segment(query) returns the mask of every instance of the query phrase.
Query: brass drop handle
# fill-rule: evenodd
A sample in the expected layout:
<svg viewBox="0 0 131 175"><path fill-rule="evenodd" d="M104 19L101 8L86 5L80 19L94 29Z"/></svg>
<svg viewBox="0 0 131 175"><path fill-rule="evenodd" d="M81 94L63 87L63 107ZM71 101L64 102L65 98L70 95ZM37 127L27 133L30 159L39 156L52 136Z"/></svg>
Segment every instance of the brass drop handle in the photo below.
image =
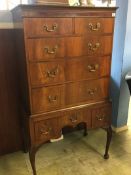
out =
<svg viewBox="0 0 131 175"><path fill-rule="evenodd" d="M58 97L57 95L53 96L49 95L48 98L49 102L52 103L56 102Z"/></svg>
<svg viewBox="0 0 131 175"><path fill-rule="evenodd" d="M88 43L88 46L89 50L94 52L97 51L100 46L100 43L96 43L94 46L92 43Z"/></svg>
<svg viewBox="0 0 131 175"><path fill-rule="evenodd" d="M52 29L48 29L50 28L46 25L43 26L44 29L48 32L52 32L56 31L56 30L58 26L59 25L56 24L52 25Z"/></svg>
<svg viewBox="0 0 131 175"><path fill-rule="evenodd" d="M47 72L46 73L48 78L55 78L56 76L59 72L58 65L57 67L51 70L47 70Z"/></svg>
<svg viewBox="0 0 131 175"><path fill-rule="evenodd" d="M73 123L76 123L78 121L77 116L78 115L75 115L70 117L70 121Z"/></svg>
<svg viewBox="0 0 131 175"><path fill-rule="evenodd" d="M89 23L89 27L91 31L98 31L100 29L101 25L98 21L95 26L91 23Z"/></svg>
<svg viewBox="0 0 131 175"><path fill-rule="evenodd" d="M100 65L97 64L93 65L88 65L88 68L89 72L96 72L98 70L99 66Z"/></svg>
<svg viewBox="0 0 131 175"><path fill-rule="evenodd" d="M96 117L98 121L103 121L105 117L105 115L97 115Z"/></svg>
<svg viewBox="0 0 131 175"><path fill-rule="evenodd" d="M43 129L40 129L41 136L42 135L48 135L52 129L53 128L48 128L47 130L42 128Z"/></svg>
<svg viewBox="0 0 131 175"><path fill-rule="evenodd" d="M88 89L88 93L91 95L92 95L96 94L94 93L97 92L97 88L93 88L95 89Z"/></svg>
<svg viewBox="0 0 131 175"><path fill-rule="evenodd" d="M55 54L58 48L57 44L54 48L50 49L48 48L50 47L45 47L44 49L47 54Z"/></svg>

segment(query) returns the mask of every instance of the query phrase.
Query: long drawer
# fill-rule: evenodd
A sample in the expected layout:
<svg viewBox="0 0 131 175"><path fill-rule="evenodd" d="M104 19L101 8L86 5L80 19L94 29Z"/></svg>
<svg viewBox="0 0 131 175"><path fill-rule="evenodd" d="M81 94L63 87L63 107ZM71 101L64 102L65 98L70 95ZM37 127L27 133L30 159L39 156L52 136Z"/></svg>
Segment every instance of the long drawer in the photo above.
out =
<svg viewBox="0 0 131 175"><path fill-rule="evenodd" d="M108 98L109 94L109 78L104 78L95 80L89 81L84 81L72 83L65 84L63 85L46 87L38 88L33 88L31 92L32 104L32 113L38 113L50 111L63 108L67 106L74 106L78 104L93 102L103 99Z"/></svg>
<svg viewBox="0 0 131 175"><path fill-rule="evenodd" d="M71 59L58 61L46 62L40 62L34 63L32 62L29 64L30 76L32 88L34 86L46 85L50 85L67 82L74 81L75 81L98 78L111 75L110 74L110 68L111 60L109 56L105 57L95 57L93 58L81 57L77 59Z"/></svg>
<svg viewBox="0 0 131 175"><path fill-rule="evenodd" d="M85 37L60 37L54 38L34 39L28 39L27 42L27 55L29 60L33 61L42 60L47 60L59 58L70 57L89 56L96 56L107 55L111 55L112 51L112 36L87 36Z"/></svg>

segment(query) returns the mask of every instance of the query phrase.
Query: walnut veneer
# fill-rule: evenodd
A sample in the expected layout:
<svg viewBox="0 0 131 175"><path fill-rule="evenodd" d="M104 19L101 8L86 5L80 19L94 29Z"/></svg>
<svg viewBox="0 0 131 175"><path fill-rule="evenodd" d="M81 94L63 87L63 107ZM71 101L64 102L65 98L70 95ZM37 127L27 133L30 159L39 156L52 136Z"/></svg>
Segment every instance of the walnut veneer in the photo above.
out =
<svg viewBox="0 0 131 175"><path fill-rule="evenodd" d="M35 164L35 154L40 145L52 139L60 138L62 129L67 126L74 127L83 122L84 126L84 135L86 135L87 129L103 127L107 132L107 140L104 158L109 158L108 151L112 135L111 126L111 103L109 95L112 47L114 23L114 15L117 8L101 8L58 6L34 5L20 5L12 11L14 18L14 24L16 31L16 41L18 48L19 71L21 87L21 94L22 108L25 114L23 118L25 122L25 128L26 138L30 141L28 145L31 164L33 170L33 174L36 175Z"/></svg>

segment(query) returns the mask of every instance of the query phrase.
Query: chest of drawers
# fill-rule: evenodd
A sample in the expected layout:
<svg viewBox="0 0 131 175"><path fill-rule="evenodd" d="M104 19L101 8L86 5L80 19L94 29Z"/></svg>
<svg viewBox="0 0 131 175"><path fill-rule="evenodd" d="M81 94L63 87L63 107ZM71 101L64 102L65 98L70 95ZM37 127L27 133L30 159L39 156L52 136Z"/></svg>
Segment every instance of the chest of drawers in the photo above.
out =
<svg viewBox="0 0 131 175"><path fill-rule="evenodd" d="M114 16L116 8L71 7L65 6L24 5L20 5L12 11L14 19L14 22L18 55L21 95L22 112L23 124L26 135L25 136L29 142L28 146L29 150L30 159L34 175L36 175L35 164L35 153L40 145L52 139L56 139L61 136L62 130L65 126L76 127L78 124L83 123L85 136L87 129L103 127L107 132L107 140L104 158L109 158L108 151L112 135L111 126L111 103L109 95L110 83L110 74L114 23Z"/></svg>

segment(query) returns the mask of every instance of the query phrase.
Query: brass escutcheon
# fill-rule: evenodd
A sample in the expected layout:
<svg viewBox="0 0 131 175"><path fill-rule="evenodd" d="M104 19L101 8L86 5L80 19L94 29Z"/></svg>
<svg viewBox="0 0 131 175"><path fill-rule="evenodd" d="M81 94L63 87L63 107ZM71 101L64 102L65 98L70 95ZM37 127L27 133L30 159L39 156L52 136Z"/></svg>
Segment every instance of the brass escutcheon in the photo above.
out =
<svg viewBox="0 0 131 175"><path fill-rule="evenodd" d="M92 31L98 31L100 29L101 25L98 21L95 26L91 23L89 23L89 27L91 30Z"/></svg>
<svg viewBox="0 0 131 175"><path fill-rule="evenodd" d="M100 43L96 43L94 46L92 43L88 43L88 46L89 50L94 52L98 50L100 47Z"/></svg>
<svg viewBox="0 0 131 175"><path fill-rule="evenodd" d="M59 72L58 65L57 67L51 70L47 70L46 74L48 78L55 78L56 76Z"/></svg>
<svg viewBox="0 0 131 175"><path fill-rule="evenodd" d="M98 121L103 121L105 117L104 113L103 115L97 115L96 117Z"/></svg>
<svg viewBox="0 0 131 175"><path fill-rule="evenodd" d="M96 72L98 70L99 66L100 65L97 64L93 65L88 65L88 68L89 72Z"/></svg>
<svg viewBox="0 0 131 175"><path fill-rule="evenodd" d="M49 95L48 98L49 102L52 103L56 102L58 97L56 94L55 96Z"/></svg>
<svg viewBox="0 0 131 175"><path fill-rule="evenodd" d="M75 115L70 117L70 121L73 123L76 123L78 121L77 116L78 115Z"/></svg>
<svg viewBox="0 0 131 175"><path fill-rule="evenodd" d="M55 47L51 49L47 46L43 49L45 50L47 54L55 54L58 48L57 44Z"/></svg>
<svg viewBox="0 0 131 175"><path fill-rule="evenodd" d="M40 126L40 134L43 135L48 135L52 129L52 128L49 127L45 124L44 124Z"/></svg>
<svg viewBox="0 0 131 175"><path fill-rule="evenodd" d="M46 25L43 26L44 30L46 30L48 32L52 32L57 31L55 30L59 27L57 26L59 25L56 24L52 25L52 29L48 29L50 28Z"/></svg>
<svg viewBox="0 0 131 175"><path fill-rule="evenodd" d="M88 89L88 93L91 95L93 95L97 92L97 88L93 88L95 89Z"/></svg>

